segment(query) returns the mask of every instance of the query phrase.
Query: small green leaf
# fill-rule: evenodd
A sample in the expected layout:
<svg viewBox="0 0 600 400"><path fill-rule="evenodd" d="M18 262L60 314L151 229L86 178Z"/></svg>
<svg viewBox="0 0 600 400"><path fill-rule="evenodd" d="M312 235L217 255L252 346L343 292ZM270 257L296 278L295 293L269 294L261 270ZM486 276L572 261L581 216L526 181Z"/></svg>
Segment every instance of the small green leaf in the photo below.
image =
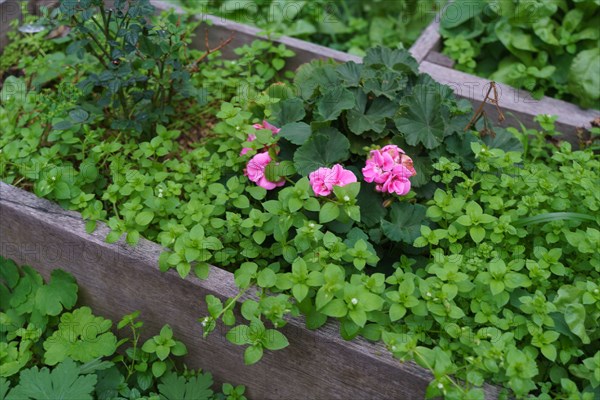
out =
<svg viewBox="0 0 600 400"><path fill-rule="evenodd" d="M227 340L234 344L239 345L243 345L249 343L250 338L249 337L249 331L250 327L247 325L238 325L227 332L226 336Z"/></svg>
<svg viewBox="0 0 600 400"><path fill-rule="evenodd" d="M338 217L340 213L339 208L337 204L332 202L328 202L324 204L319 213L319 222L323 224L324 223L330 222L334 220Z"/></svg>
<svg viewBox="0 0 600 400"><path fill-rule="evenodd" d="M154 217L154 213L151 211L143 211L136 215L135 220L136 224L143 226L150 224Z"/></svg>
<svg viewBox="0 0 600 400"><path fill-rule="evenodd" d="M265 348L269 350L277 350L285 348L289 345L287 338L282 333L277 330L270 329L266 331L262 342Z"/></svg>
<svg viewBox="0 0 600 400"><path fill-rule="evenodd" d="M244 362L246 365L250 365L254 364L260 360L262 358L263 354L263 347L260 345L254 345L247 347L244 353Z"/></svg>
<svg viewBox="0 0 600 400"><path fill-rule="evenodd" d="M340 318L346 315L347 311L346 303L340 299L334 299L325 305L319 312L328 316Z"/></svg>
<svg viewBox="0 0 600 400"><path fill-rule="evenodd" d="M161 377L165 372L167 367L166 363L163 361L155 361L152 365L152 374L157 378Z"/></svg>

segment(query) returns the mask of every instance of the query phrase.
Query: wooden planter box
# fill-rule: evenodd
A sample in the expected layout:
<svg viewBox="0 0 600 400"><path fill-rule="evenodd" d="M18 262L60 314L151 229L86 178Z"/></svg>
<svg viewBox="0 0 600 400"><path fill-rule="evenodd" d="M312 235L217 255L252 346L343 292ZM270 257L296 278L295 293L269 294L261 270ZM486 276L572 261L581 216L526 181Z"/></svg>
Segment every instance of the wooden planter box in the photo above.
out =
<svg viewBox="0 0 600 400"><path fill-rule="evenodd" d="M495 83L498 89L499 103L506 117L502 126L519 126L519 122L530 128L539 128L539 124L532 119L537 115L542 114L558 115L556 125L559 131L565 134L565 139L576 142L578 128L590 129L592 121L600 117L600 111L591 109L587 110L568 102L548 97L536 101L526 90L514 88L505 84ZM468 99L473 103L474 107L478 107L484 99L489 88L489 80L453 69L453 61L440 53L443 44L439 29L439 16L432 22L423 32L411 50L414 56L420 64L420 71L429 74L437 81L448 85L453 88L457 96ZM491 116L493 121L497 122L498 113L494 106L487 104L485 108L487 115Z"/></svg>
<svg viewBox="0 0 600 400"><path fill-rule="evenodd" d="M281 400L308 399L423 399L426 388L432 377L429 372L412 362L401 363L393 358L382 343L373 343L360 338L347 342L340 337L337 323L330 322L316 332L306 329L302 318L291 318L283 331L290 341L290 347L274 353L268 351L258 365L248 366L243 365L243 348L229 343L225 338L227 327L220 326L207 339L203 339L197 318L207 314L204 298L209 293L223 299L234 296L237 290L231 273L213 266L207 281L194 278L181 279L175 271L161 273L158 269L158 256L163 250L161 246L143 239L134 248L123 243L109 244L104 241L108 228L100 224L96 232L87 235L81 214L65 210L56 204L0 181L0 254L21 264L33 265L47 280L52 269L61 268L74 275L80 287L80 303L91 306L95 313L116 321L126 314L140 309L147 334L155 334L163 324L170 324L179 338L186 343L189 353L184 360L191 368L202 368L212 372L217 382L229 382L246 385L248 398ZM236 37L224 52L226 56L233 57L232 49L256 39L259 30L215 17L203 15L198 17L214 22L207 28L212 46L234 33ZM289 65L291 69L314 58L330 58L341 61L353 60L360 62L360 58L292 38L283 37L277 40L297 53ZM485 385L486 399L497 399L499 388ZM201 27L196 45L204 49L203 34L205 27ZM168 8L168 3L152 2L161 9Z"/></svg>

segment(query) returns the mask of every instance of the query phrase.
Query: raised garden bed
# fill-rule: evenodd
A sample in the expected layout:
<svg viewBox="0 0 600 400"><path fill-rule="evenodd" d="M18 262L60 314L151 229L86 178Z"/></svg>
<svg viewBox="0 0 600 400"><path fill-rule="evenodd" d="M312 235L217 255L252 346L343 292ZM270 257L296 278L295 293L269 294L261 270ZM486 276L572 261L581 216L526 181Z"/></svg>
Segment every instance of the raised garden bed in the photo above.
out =
<svg viewBox="0 0 600 400"><path fill-rule="evenodd" d="M104 239L108 230L102 227L92 234L85 233L85 222L78 213L67 211L55 204L0 181L0 247L2 256L13 259L18 263L32 265L47 279L53 269L60 267L75 277L81 289L80 300L101 315L114 320L139 309L150 331L157 331L165 323L170 324L180 339L186 343L189 353L184 360L190 367L209 369L220 383L235 378L236 383L247 385L249 399L380 399L385 398L422 399L431 377L427 371L411 362L400 363L392 357L382 344L373 344L361 338L348 342L340 338L336 324L329 324L315 331L305 329L303 319L292 319L283 330L291 343L288 348L266 356L259 364L244 366L241 362L243 349L226 341L223 328L203 340L196 317L207 311L203 299L208 293L222 298L233 297L238 291L233 281L233 274L216 267L212 268L208 279L189 278L183 281L174 270L163 274L157 268L161 246L143 239L134 248L123 244L107 244ZM496 389L489 386L485 389L490 400L496 398Z"/></svg>
<svg viewBox="0 0 600 400"><path fill-rule="evenodd" d="M432 377L430 373L412 362L400 363L391 356L382 343L373 343L360 338L348 342L340 338L338 324L330 323L315 331L306 329L302 318L292 319L283 331L291 343L288 348L266 356L260 363L250 366L241 365L243 349L228 342L222 326L206 339L202 339L200 325L195 317L207 311L203 298L209 293L223 299L235 296L237 291L232 274L217 267L212 267L208 280L193 278L183 280L173 271L162 273L157 268L159 255L164 250L161 246L143 239L134 248L124 244L107 244L105 240L108 229L100 226L92 235L85 232L85 222L79 213L66 211L57 205L0 181L0 249L3 256L22 264L34 265L44 277L48 278L52 270L59 267L74 275L82 291L81 300L92 307L100 315L115 320L138 309L152 332L167 322L190 349L185 361L190 367L210 369L218 382L233 380L248 387L248 397L259 399L346 399L350 398L373 399L387 398L422 399ZM200 26L201 33L207 30L210 45L215 46L233 35L233 41L223 51L225 58L237 58L232 49L250 43L258 37L258 29L203 14L197 18L213 21L210 26ZM361 58L292 38L284 37L276 40L297 53L286 66L291 69L316 58L360 62ZM495 399L499 390L486 384L486 399ZM152 1L160 11L172 8L168 3ZM199 34L195 45L204 49L203 34Z"/></svg>
<svg viewBox="0 0 600 400"><path fill-rule="evenodd" d="M234 297L238 291L232 274L213 266L207 281L190 278L182 281L174 271L160 273L156 267L163 247L142 239L135 248L122 244L108 244L104 241L108 229L102 225L91 235L86 233L84 219L77 213L64 211L59 206L4 183L0 183L0 217L2 221L1 254L22 263L38 266L46 278L52 268L61 267L74 275L82 288L84 301L93 306L99 313L114 319L138 309L152 329L169 322L191 350L186 362L193 367L206 367L215 373L217 380L228 380L247 385L250 398L396 398L419 399L424 397L426 388L432 377L427 371L411 362L401 363L391 357L385 346L358 339L347 343L340 338L337 325L330 323L316 331L306 330L302 318L293 318L283 331L290 340L290 346L277 353L266 353L263 361L248 368L241 365L242 349L225 340L225 327L219 326L216 332L204 340L200 339L200 325L194 318L205 311L202 299L209 294L223 299ZM280 38L279 42L284 43L298 55L287 66L292 68L314 58L330 58L344 61L357 59L347 55L289 38ZM211 45L217 45L234 33L231 49L254 39L256 31L240 25L213 19L213 26L207 27ZM485 385L486 398L497 398L498 389ZM418 45L412 51L419 59L424 53ZM203 49L206 44L201 40L194 45ZM163 3L154 3L160 7L168 7Z"/></svg>
<svg viewBox="0 0 600 400"><path fill-rule="evenodd" d="M579 129L588 129L592 126L592 122L600 117L600 111L591 109L586 110L572 103L547 97L535 101L526 90L518 89L501 83L497 83L499 105L506 118L500 125L505 126L518 126L521 122L527 127L537 127L537 123L533 119L536 115L545 114L558 116L557 122L557 128L566 135L575 144ZM430 25L422 34L411 50L414 56L420 63L420 70L431 75L438 82L451 86L457 95L471 101L477 108L485 98L489 88L489 80L453 69L453 61L441 53L442 39L439 33L439 16ZM498 113L494 105L487 103L485 107L485 112L497 121Z"/></svg>

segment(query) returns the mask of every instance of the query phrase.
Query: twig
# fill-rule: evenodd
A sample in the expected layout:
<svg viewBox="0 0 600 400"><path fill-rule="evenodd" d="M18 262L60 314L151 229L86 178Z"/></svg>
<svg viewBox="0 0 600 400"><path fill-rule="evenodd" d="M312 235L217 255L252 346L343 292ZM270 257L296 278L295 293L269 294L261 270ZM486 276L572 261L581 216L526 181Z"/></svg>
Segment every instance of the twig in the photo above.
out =
<svg viewBox="0 0 600 400"><path fill-rule="evenodd" d="M208 31L206 28L205 33L205 42L206 52L191 64L190 69L193 72L197 72L199 63L203 61L208 55L221 49L228 45L234 38L235 35L233 31L229 37L223 41L216 47L211 50L208 39Z"/></svg>
<svg viewBox="0 0 600 400"><path fill-rule="evenodd" d="M505 120L505 117L499 105L499 101L497 89L495 82L491 80L490 86L482 102L469 122L463 131L467 131L470 129L478 122L480 118L484 117L484 122L486 115L484 109L486 102L495 106L498 113L498 122L501 122ZM493 97L489 97L492 92L493 90ZM487 122L486 124L486 131L487 129Z"/></svg>

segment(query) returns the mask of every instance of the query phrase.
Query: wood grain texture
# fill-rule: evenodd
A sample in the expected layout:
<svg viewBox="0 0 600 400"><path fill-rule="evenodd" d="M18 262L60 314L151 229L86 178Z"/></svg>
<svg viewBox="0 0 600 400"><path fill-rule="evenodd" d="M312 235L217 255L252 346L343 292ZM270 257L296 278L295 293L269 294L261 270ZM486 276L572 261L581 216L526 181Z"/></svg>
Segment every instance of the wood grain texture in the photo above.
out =
<svg viewBox="0 0 600 400"><path fill-rule="evenodd" d="M122 243L110 244L103 242L108 229L103 225L92 235L84 231L84 222L78 213L66 211L55 204L0 181L0 254L22 264L33 265L47 280L52 269L59 267L74 275L80 287L80 303L90 305L96 313L116 321L126 314L139 309L146 324L146 334L156 334L163 324L170 324L178 337L186 343L190 354L184 359L191 368L204 368L212 372L218 382L228 381L247 386L250 399L423 399L426 386L431 377L427 371L411 362L401 363L393 359L381 343L374 344L362 339L347 342L340 338L337 325L331 322L317 331L306 330L302 318L292 318L283 330L290 341L290 347L276 352L266 352L264 359L255 366L243 366L242 348L228 343L225 338L226 330L221 327L206 339L202 339L198 317L206 314L203 298L210 293L222 299L237 294L232 274L214 266L207 281L194 278L183 280L174 272L160 273L157 267L161 246L143 239L134 248ZM494 387L487 387L488 399L495 399L498 393Z"/></svg>

